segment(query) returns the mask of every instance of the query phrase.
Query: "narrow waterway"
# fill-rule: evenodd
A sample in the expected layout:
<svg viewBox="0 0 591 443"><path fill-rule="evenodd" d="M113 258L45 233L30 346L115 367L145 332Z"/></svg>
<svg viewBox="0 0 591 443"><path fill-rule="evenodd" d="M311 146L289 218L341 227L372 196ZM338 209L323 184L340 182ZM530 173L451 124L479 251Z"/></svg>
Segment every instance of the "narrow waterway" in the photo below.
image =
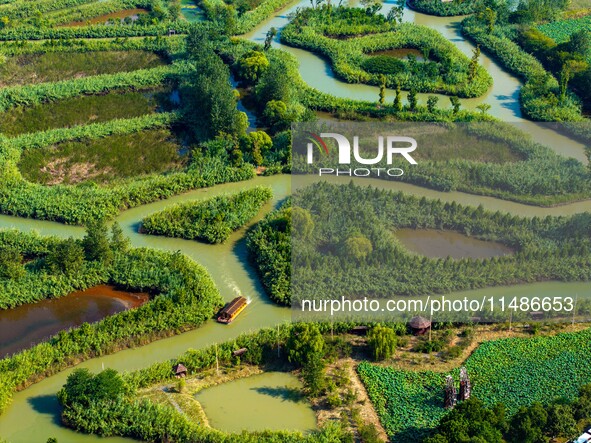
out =
<svg viewBox="0 0 591 443"><path fill-rule="evenodd" d="M519 93L522 83L518 78L509 73L484 52L479 60L493 78L494 84L487 93L481 97L470 99L462 99L462 107L474 110L480 103L487 103L491 105L489 113L503 121L516 123L537 141L551 148L559 154L577 159L585 164L588 163L583 144L549 129L542 124L529 121L523 117L519 102ZM312 87L337 97L370 101L377 101L380 88L370 85L346 83L336 78L328 61L311 52L281 44L278 33L274 40L273 47L289 52L298 59L300 73L304 81ZM427 26L438 31L447 39L455 44L466 56L471 57L475 46L462 36L460 28L461 17L435 17L419 13L407 8L404 13L404 21ZM288 24L290 15L300 8L309 6L309 0L300 0L279 11L270 19L243 36L258 43L264 42L267 31L273 27L280 30ZM429 95L439 96L439 105L445 107L450 105L449 97L441 94L418 94L419 101L425 103ZM384 15L396 4L395 0L386 0L381 11ZM395 95L395 91L388 89L386 95L386 101L392 101Z"/></svg>
<svg viewBox="0 0 591 443"><path fill-rule="evenodd" d="M278 307L269 300L247 259L244 237L247 227L235 232L225 244L211 245L186 240L140 235L137 231L142 218L178 202L196 200L259 185L271 186L274 193L274 200L266 205L253 224L291 193L291 177L286 175L258 178L246 182L227 184L195 191L123 212L117 219L135 247L147 247L182 252L206 267L226 300L240 294L250 299L251 303L235 322L224 326L211 320L198 329L137 348L90 360L79 365L96 371L109 367L122 371L133 371L155 362L176 357L190 348L200 348L216 342L223 342L243 333L289 321L291 317L290 310ZM78 434L60 425L59 408L55 395L73 369L69 369L39 382L14 395L13 403L0 417L0 435L12 443L28 443L32 441L44 441L51 436L56 437L60 443L97 442L122 442L128 440L117 438L102 439L96 436ZM389 189L398 189L413 194L466 204L482 204L486 209L503 210L520 215L554 215L580 212L591 209L591 202L576 203L559 208L537 208L491 198L486 198L460 193L443 193L405 184L368 179L368 184ZM591 285L586 282L570 283L548 282L529 285L491 288L452 294L453 297L476 297L498 295L506 296L534 294L541 296L568 295L591 296ZM44 235L71 236L79 237L84 234L81 228L51 222L0 216L0 227L15 227L24 231L36 230ZM334 181L347 184L348 180L339 179Z"/></svg>

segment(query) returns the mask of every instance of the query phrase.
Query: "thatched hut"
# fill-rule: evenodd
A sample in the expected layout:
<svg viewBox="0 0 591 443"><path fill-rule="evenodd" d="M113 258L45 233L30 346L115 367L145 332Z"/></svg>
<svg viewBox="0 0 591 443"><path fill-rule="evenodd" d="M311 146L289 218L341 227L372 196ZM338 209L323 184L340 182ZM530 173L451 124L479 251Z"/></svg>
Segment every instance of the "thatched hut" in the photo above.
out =
<svg viewBox="0 0 591 443"><path fill-rule="evenodd" d="M415 316L409 321L409 326L411 330L414 335L423 335L429 331L431 327L431 321L423 317L419 316Z"/></svg>
<svg viewBox="0 0 591 443"><path fill-rule="evenodd" d="M182 363L178 363L173 367L173 371L175 375L176 378L181 378L186 377L187 373L187 369Z"/></svg>

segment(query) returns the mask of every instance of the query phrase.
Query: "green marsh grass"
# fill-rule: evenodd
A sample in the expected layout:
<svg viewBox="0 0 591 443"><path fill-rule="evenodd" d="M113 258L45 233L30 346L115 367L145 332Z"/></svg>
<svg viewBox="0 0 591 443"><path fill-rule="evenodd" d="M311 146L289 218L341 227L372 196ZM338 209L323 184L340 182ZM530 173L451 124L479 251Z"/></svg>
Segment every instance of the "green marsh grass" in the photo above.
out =
<svg viewBox="0 0 591 443"><path fill-rule="evenodd" d="M130 134L116 135L96 139L67 142L48 147L28 149L23 152L18 166L24 178L32 182L48 185L62 184L73 184L89 180L98 183L107 183L117 179L123 179L153 173L160 173L182 169L185 160L180 153L181 146L169 129L153 129Z"/></svg>
<svg viewBox="0 0 591 443"><path fill-rule="evenodd" d="M103 122L115 119L137 117L155 112L162 106L166 107L169 93L162 89L156 91L112 93L100 95L94 95L80 96L54 102L45 103L30 107L18 107L0 114L0 133L11 136L57 128Z"/></svg>
<svg viewBox="0 0 591 443"><path fill-rule="evenodd" d="M79 52L53 52L38 54L30 54L8 57L4 63L0 65L0 87L48 82L52 82L103 74L111 74L119 72L128 72L143 69L152 68L166 64L165 60L160 56L152 52L137 50L133 51L101 51Z"/></svg>

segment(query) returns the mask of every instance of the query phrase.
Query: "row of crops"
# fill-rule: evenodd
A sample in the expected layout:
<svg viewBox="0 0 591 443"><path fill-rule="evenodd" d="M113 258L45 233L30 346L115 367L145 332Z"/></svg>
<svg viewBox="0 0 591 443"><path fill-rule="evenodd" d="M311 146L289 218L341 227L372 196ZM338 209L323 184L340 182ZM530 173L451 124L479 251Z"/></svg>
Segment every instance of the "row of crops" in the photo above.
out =
<svg viewBox="0 0 591 443"><path fill-rule="evenodd" d="M576 399L579 387L591 382L591 329L580 332L560 334L552 337L516 338L485 342L469 357L465 364L473 384L473 395L490 406L502 402L510 414L515 412L521 407L537 402L548 404L557 398ZM419 442L430 429L434 428L447 411L443 408L445 373L404 371L363 362L358 367L358 371L384 427L390 436L396 435L396 441ZM459 368L453 372L454 380L459 380Z"/></svg>

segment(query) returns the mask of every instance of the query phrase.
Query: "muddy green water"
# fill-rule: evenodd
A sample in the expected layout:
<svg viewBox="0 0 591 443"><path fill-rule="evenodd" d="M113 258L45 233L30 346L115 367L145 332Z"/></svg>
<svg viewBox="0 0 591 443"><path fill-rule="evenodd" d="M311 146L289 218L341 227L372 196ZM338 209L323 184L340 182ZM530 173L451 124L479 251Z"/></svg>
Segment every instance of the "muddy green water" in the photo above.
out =
<svg viewBox="0 0 591 443"><path fill-rule="evenodd" d="M209 422L212 427L228 432L239 432L244 429L252 431L269 429L274 430L290 430L306 432L316 429L316 419L310 404L301 394L302 384L295 376L289 373L277 372L270 372L237 380L206 389L196 395L196 399L201 403Z"/></svg>
<svg viewBox="0 0 591 443"><path fill-rule="evenodd" d="M474 259L489 258L506 255L513 252L510 248L498 242L484 241L455 232L451 231L442 231L430 229L400 229L395 232L395 235L406 248L415 253L433 258L443 258L450 257L455 259L470 258Z"/></svg>
<svg viewBox="0 0 591 443"><path fill-rule="evenodd" d="M149 300L149 294L133 293L118 290L111 286L101 285L81 291L77 291L60 298L43 300L36 303L22 305L12 309L0 310L0 358L28 348L47 339L60 331L79 326L85 322L92 323L119 312L139 306Z"/></svg>

